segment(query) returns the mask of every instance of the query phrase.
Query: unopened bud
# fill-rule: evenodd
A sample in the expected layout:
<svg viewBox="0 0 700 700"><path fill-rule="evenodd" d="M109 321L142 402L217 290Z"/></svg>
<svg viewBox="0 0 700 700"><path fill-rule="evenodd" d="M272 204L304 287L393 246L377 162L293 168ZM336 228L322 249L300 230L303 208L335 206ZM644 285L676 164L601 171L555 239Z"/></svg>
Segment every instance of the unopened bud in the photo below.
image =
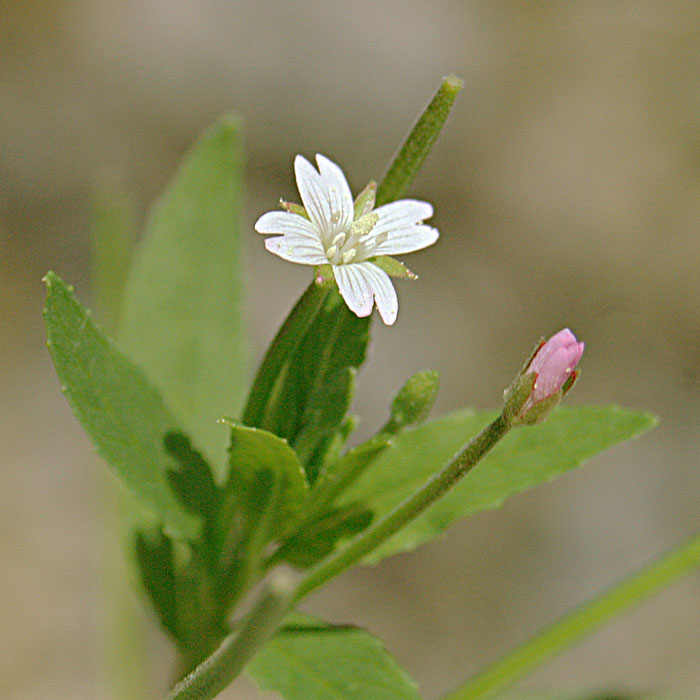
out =
<svg viewBox="0 0 700 700"><path fill-rule="evenodd" d="M393 399L391 410L391 418L381 432L395 434L405 427L422 422L426 419L436 399L439 385L439 372L427 370L416 373L410 378Z"/></svg>
<svg viewBox="0 0 700 700"><path fill-rule="evenodd" d="M545 342L541 342L529 362L506 392L503 415L510 424L532 424L542 422L572 386L578 374L576 368L584 351L584 343L578 341L570 329L563 329Z"/></svg>

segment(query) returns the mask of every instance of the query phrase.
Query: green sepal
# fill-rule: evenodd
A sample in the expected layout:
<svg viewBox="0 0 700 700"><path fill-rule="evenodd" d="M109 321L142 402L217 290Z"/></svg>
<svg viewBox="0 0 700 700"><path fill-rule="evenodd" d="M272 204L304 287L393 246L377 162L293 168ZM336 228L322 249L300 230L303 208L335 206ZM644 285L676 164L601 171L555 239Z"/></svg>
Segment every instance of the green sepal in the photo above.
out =
<svg viewBox="0 0 700 700"><path fill-rule="evenodd" d="M371 212L374 208L376 196L377 184L375 181L370 181L368 184L356 198L354 204L354 221Z"/></svg>
<svg viewBox="0 0 700 700"><path fill-rule="evenodd" d="M526 425L535 425L544 422L552 411L561 401L563 394L560 390L535 404L522 415L521 422Z"/></svg>
<svg viewBox="0 0 700 700"><path fill-rule="evenodd" d="M280 199L280 204L283 209L290 213L298 215L308 220L311 220L305 208L301 205L291 202Z"/></svg>
<svg viewBox="0 0 700 700"><path fill-rule="evenodd" d="M520 373L516 377L512 384L508 387L504 393L504 404L502 414L506 422L510 425L516 425L522 422L520 412L532 393L537 377L536 373Z"/></svg>
<svg viewBox="0 0 700 700"><path fill-rule="evenodd" d="M413 272L409 269L401 262L389 256L378 256L370 259L371 262L392 277L415 280L418 279L418 275Z"/></svg>
<svg viewBox="0 0 700 700"><path fill-rule="evenodd" d="M315 266L315 279L317 284L322 284L327 283L335 279L333 268L330 264L324 265Z"/></svg>

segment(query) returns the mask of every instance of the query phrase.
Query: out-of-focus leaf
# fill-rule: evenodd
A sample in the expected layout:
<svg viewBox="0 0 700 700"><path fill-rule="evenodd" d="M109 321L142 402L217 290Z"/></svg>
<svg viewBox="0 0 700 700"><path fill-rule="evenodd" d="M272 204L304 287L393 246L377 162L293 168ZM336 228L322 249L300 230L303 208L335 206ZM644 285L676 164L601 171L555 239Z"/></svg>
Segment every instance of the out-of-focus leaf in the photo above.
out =
<svg viewBox="0 0 700 700"><path fill-rule="evenodd" d="M173 461L162 445L167 433L181 430L164 405L160 395L139 369L125 357L91 320L89 312L76 301L70 288L54 273L46 275L47 299L44 312L49 348L62 388L76 416L101 455L135 496L146 505L177 535L192 538L198 531L198 519L183 508L170 487L166 474Z"/></svg>
<svg viewBox="0 0 700 700"><path fill-rule="evenodd" d="M146 532L138 530L135 534L135 554L142 582L158 616L160 623L169 634L176 638L178 633L176 592L176 578L174 565L172 541L157 530Z"/></svg>
<svg viewBox="0 0 700 700"><path fill-rule="evenodd" d="M306 568L311 566L330 554L335 548L340 540L353 536L366 528L371 522L373 518L373 512L358 504L351 504L338 509L334 508L318 519L305 525L300 529L299 533L288 540L275 554L275 561L280 560L286 561L297 567Z"/></svg>
<svg viewBox="0 0 700 700"><path fill-rule="evenodd" d="M615 406L565 407L557 410L541 425L517 428L508 435L449 493L367 557L364 563L375 563L388 556L413 549L422 543L435 538L453 522L475 512L500 506L508 497L556 477L611 446L638 436L657 424L654 415L626 410ZM361 502L374 511L376 520L381 518L414 492L433 474L446 464L467 441L494 418L495 414L462 410L402 433L393 439L393 446L386 450L344 494L341 502Z"/></svg>
<svg viewBox="0 0 700 700"><path fill-rule="evenodd" d="M247 670L262 690L275 690L286 700L398 700L419 700L416 685L376 638L360 628L332 626L298 614L290 617L287 625L254 657Z"/></svg>
<svg viewBox="0 0 700 700"><path fill-rule="evenodd" d="M189 151L164 194L151 211L144 235L137 250L124 292L119 339L120 346L151 377L181 425L215 468L225 463L226 435L217 422L221 415L237 412L245 390L247 346L241 308L242 298L240 220L243 160L239 120L229 115L205 133Z"/></svg>

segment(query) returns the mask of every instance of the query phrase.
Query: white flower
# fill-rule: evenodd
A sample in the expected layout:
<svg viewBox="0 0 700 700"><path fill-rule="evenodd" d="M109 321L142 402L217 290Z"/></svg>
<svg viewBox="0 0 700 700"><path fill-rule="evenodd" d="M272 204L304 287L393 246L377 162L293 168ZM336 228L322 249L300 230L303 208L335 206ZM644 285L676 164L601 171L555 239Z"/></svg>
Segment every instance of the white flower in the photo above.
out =
<svg viewBox="0 0 700 700"><path fill-rule="evenodd" d="M284 203L286 211L268 212L257 220L255 230L263 234L280 234L265 241L267 250L288 261L307 265L330 266L342 296L350 309L359 317L369 316L375 303L384 324L393 325L399 310L395 288L377 257L413 252L433 244L440 236L436 229L422 223L434 214L430 203L407 199L395 201L374 209L374 187L369 185L355 203L342 169L322 155L317 154L318 171L300 154L294 162L296 181L304 208Z"/></svg>

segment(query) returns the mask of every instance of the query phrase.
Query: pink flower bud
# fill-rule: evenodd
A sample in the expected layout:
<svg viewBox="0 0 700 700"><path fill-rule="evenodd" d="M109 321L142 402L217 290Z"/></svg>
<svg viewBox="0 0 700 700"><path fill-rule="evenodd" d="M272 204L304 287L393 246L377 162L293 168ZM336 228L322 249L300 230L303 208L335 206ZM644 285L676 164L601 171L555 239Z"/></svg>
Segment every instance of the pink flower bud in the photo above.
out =
<svg viewBox="0 0 700 700"><path fill-rule="evenodd" d="M563 329L553 336L541 346L534 356L526 370L525 374L536 374L536 379L531 393L524 407L525 411L560 391L571 377L582 356L584 348L584 343L578 341L572 332L568 329Z"/></svg>

